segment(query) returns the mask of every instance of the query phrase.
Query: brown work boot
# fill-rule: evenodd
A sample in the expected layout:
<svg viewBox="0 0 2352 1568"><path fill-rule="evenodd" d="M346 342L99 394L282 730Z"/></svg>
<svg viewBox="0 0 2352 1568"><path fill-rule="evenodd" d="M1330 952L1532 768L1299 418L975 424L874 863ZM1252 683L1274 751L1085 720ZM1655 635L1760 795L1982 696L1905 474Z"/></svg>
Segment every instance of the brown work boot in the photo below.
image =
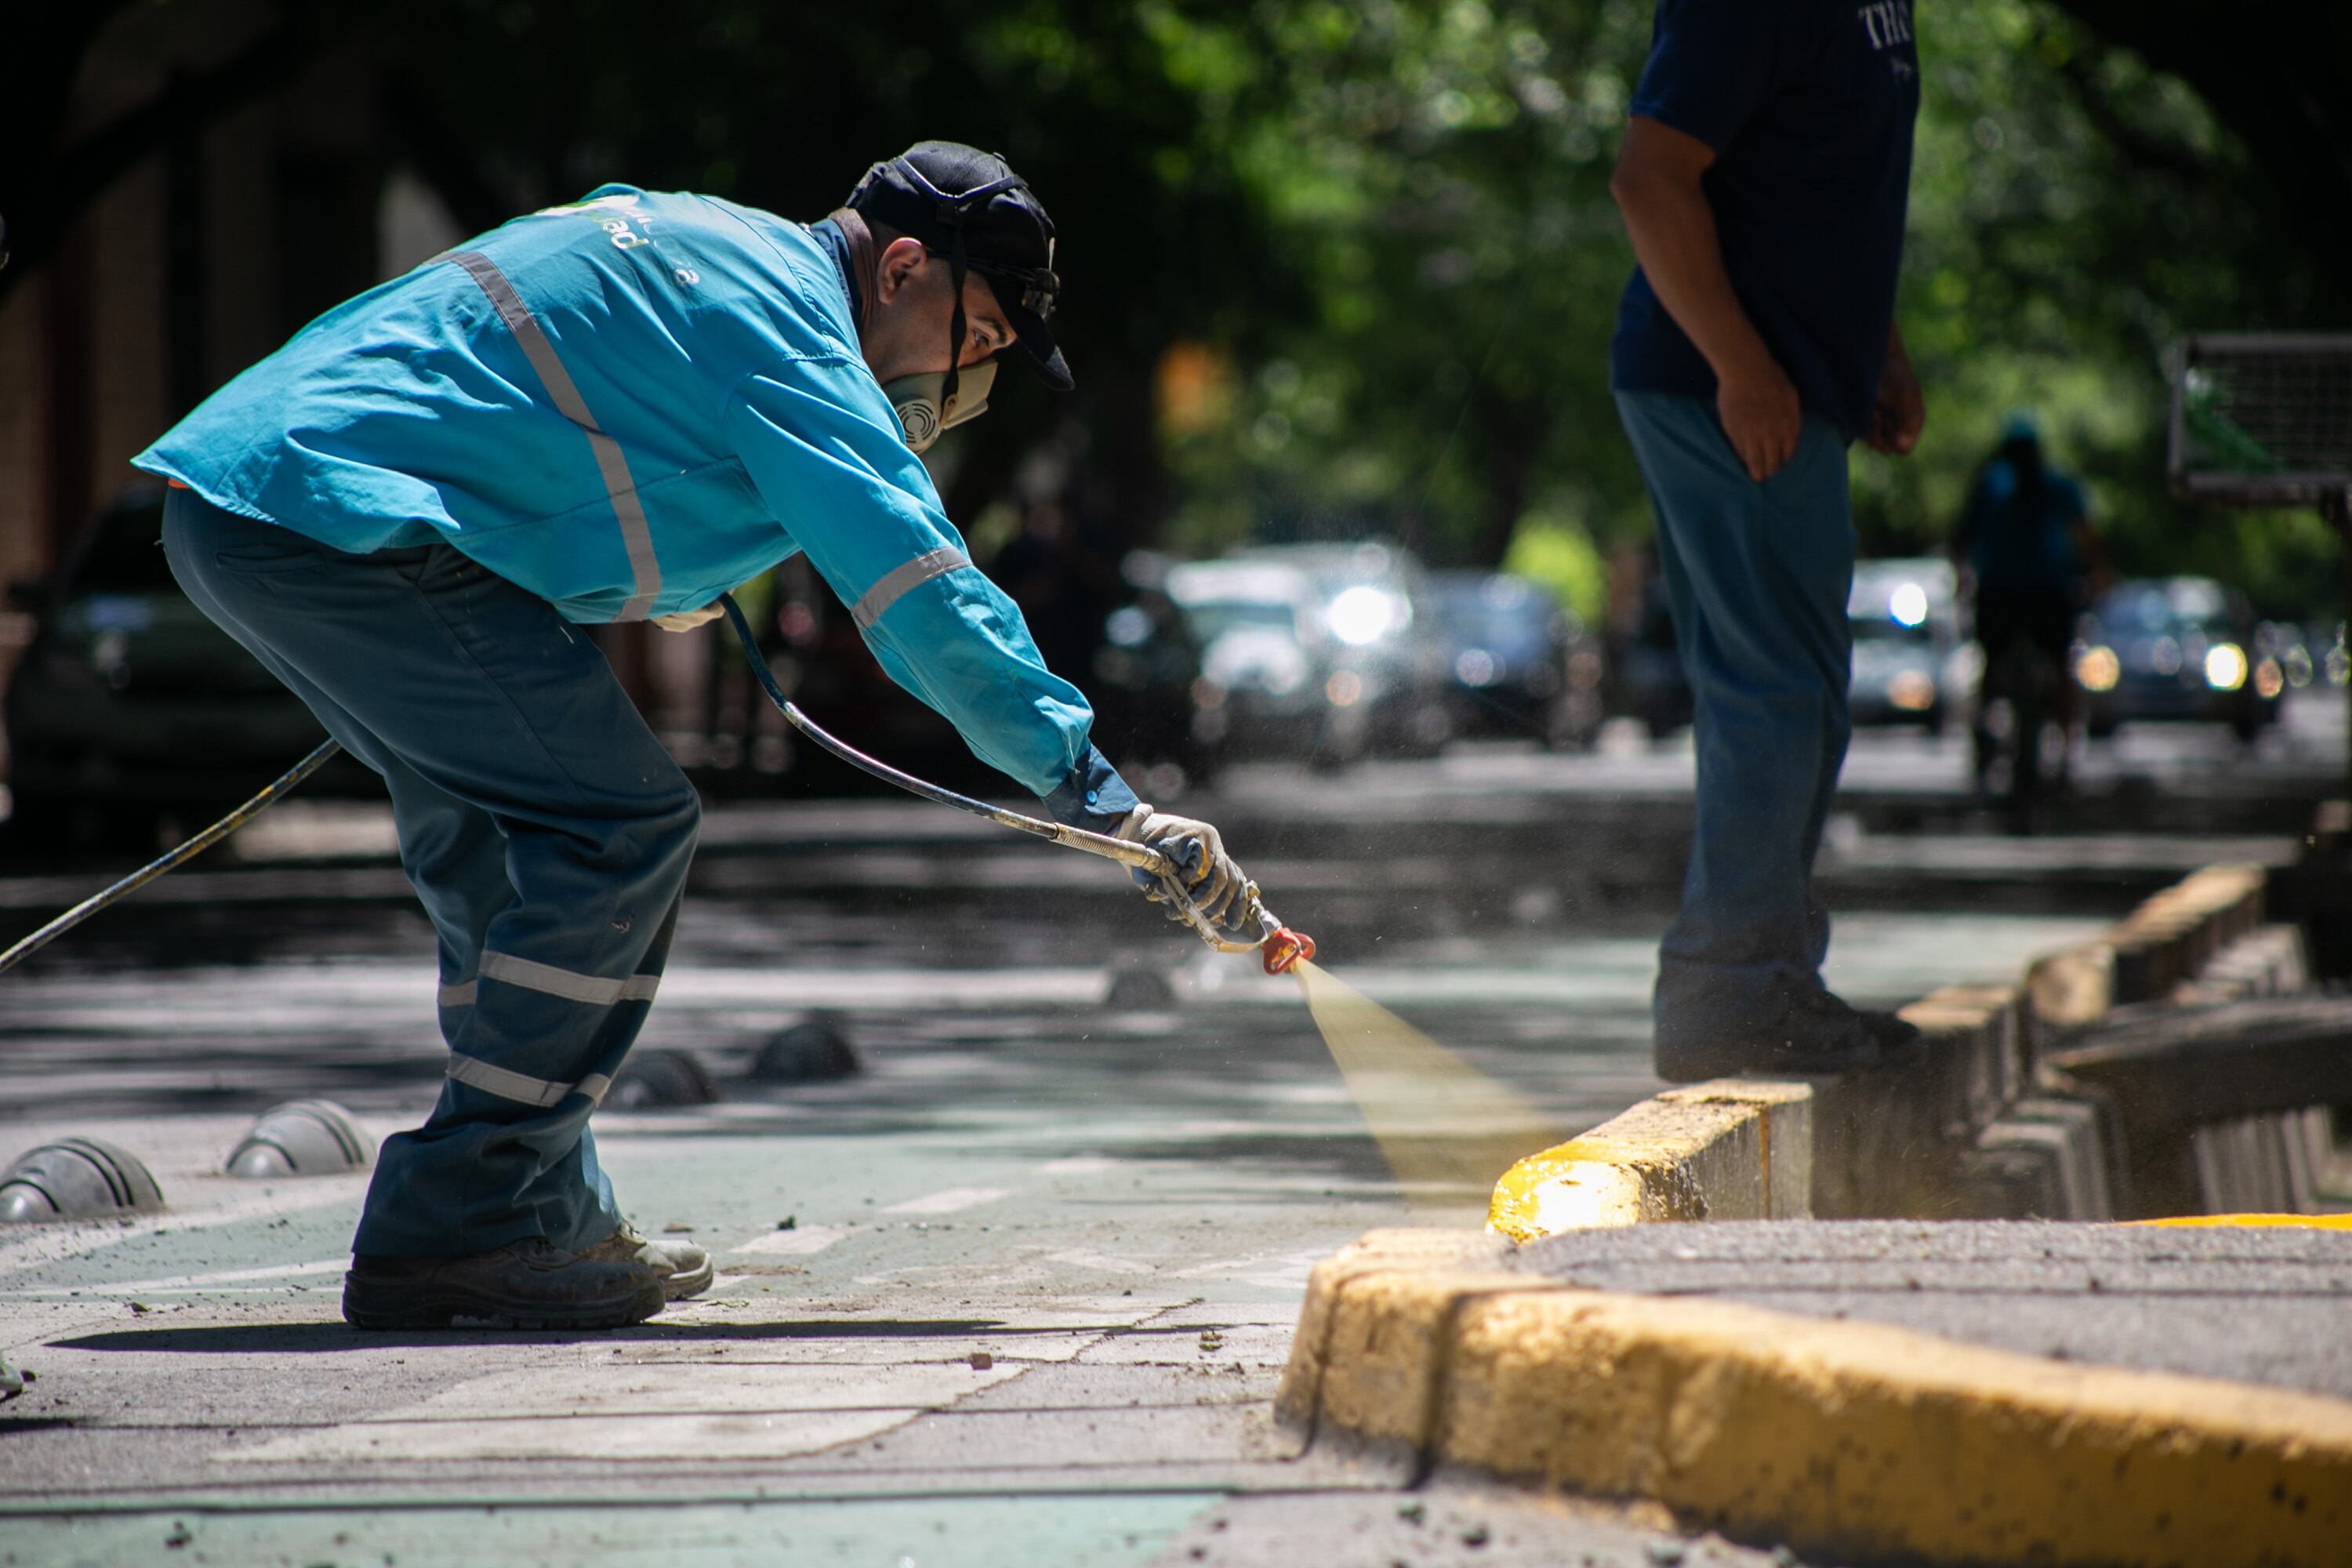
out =
<svg viewBox="0 0 2352 1568"><path fill-rule="evenodd" d="M598 1259L562 1250L541 1237L463 1258L404 1258L358 1254L346 1276L342 1314L354 1328L380 1330L484 1327L531 1330L602 1330L634 1324L659 1312L665 1300L661 1278L642 1263Z"/></svg>
<svg viewBox="0 0 2352 1568"><path fill-rule="evenodd" d="M580 1254L584 1258L604 1261L637 1263L653 1270L660 1278L666 1300L688 1299L709 1288L716 1271L706 1249L689 1243L646 1238L625 1220L605 1239Z"/></svg>

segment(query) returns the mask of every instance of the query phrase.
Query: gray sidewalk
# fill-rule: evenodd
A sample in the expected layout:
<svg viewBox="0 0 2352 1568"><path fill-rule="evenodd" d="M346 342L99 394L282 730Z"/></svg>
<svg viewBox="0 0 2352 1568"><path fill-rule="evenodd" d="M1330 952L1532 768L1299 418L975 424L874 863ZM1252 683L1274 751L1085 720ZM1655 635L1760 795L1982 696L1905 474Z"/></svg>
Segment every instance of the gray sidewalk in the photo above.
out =
<svg viewBox="0 0 2352 1568"><path fill-rule="evenodd" d="M1544 1239L1522 1247L1501 1266L1580 1289L1738 1302L1815 1319L1879 1322L2035 1357L2246 1382L2352 1400L2352 1231L2292 1227L2164 1226L2045 1223L1787 1220L1595 1230Z"/></svg>

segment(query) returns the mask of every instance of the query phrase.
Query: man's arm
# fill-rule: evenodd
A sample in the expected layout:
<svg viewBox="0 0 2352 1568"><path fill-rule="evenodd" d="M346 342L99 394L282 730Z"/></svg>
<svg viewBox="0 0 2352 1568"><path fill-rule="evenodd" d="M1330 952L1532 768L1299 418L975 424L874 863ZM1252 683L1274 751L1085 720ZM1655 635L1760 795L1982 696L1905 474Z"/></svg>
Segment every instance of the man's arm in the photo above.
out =
<svg viewBox="0 0 2352 1568"><path fill-rule="evenodd" d="M1649 117L1633 116L1610 185L1623 216L1638 259L1660 301L1710 364L1717 379L1717 412L1735 450L1752 478L1760 482L1782 467L1793 454L1801 430L1801 404L1797 391L1749 321L1730 284L1715 221L1701 179L1717 155L1706 142Z"/></svg>
<svg viewBox="0 0 2352 1568"><path fill-rule="evenodd" d="M1907 455L1915 448L1924 425L1925 413L1923 394L1909 360L1899 325L1891 325L1889 344L1874 409L1872 428L1864 439L1874 449L1893 456Z"/></svg>
<svg viewBox="0 0 2352 1568"><path fill-rule="evenodd" d="M771 510L856 620L863 638L890 678L950 721L976 755L1047 801L1058 819L1108 834L1123 821L1137 799L1088 740L1092 713L1080 691L1045 668L1016 606L971 564L924 472L866 379L871 407L856 407L842 388L857 386L862 369L802 360L779 366L777 377L749 376L735 388L721 421L748 475Z"/></svg>

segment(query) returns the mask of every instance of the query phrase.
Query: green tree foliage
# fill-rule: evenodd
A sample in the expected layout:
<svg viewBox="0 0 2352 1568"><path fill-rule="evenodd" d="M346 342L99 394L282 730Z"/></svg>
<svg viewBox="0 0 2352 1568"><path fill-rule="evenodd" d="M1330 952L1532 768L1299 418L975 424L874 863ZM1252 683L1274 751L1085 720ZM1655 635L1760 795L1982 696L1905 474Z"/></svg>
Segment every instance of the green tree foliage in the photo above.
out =
<svg viewBox="0 0 2352 1568"><path fill-rule="evenodd" d="M2117 569L2128 574L2199 571L2244 584L2273 614L2310 615L2336 605L2336 541L2311 514L2219 515L2183 508L2164 489L2165 349L2184 331L2339 325L2348 319L2344 289L2297 245L2259 170L2194 92L2046 5L2021 0L1981 0L1971 5L1923 7L1919 22L1925 89L1900 314L1932 402L1923 448L1904 461L1857 455L1857 520L1867 544L1887 552L1940 547L1976 466L2011 410L2033 410L2055 455L2085 475Z"/></svg>
<svg viewBox="0 0 2352 1568"><path fill-rule="evenodd" d="M1066 342L1081 391L1059 401L1012 375L985 426L943 444L950 509L967 520L1008 489L1027 456L1055 453L1081 526L1108 549L1152 541L1201 551L1251 535L1391 534L1444 563L1500 563L1523 528L1585 543L1528 547L1545 561L1591 560L1647 532L1646 503L1606 389L1606 349L1631 257L1605 185L1651 27L1652 0L913 0L887 6L777 5L763 0L369 0L334 8L158 0L179 16L224 17L217 49L184 62L167 93L78 142L64 141L64 86L121 3L25 35L35 82L13 120L21 160L5 170L22 260L37 266L59 228L130 159L312 59L376 82L392 158L421 174L472 227L618 179L707 190L803 217L828 211L871 159L930 135L1000 149L1037 184L1062 222ZM1920 0L1925 96L1901 311L1931 399L1926 446L1907 462L1857 457L1857 523L1873 551L1935 549L2008 408L2038 409L2059 458L2086 473L2126 571L2208 570L2242 583L2273 611L2317 609L2332 594L2334 542L2308 518L2192 515L2166 499L2161 477L2162 348L2188 328L2339 327L2352 322L2352 283L2314 239L2352 227L2345 103L2305 93L2352 44L2338 0L2282 0L2263 27L2190 0Z"/></svg>
<svg viewBox="0 0 2352 1568"><path fill-rule="evenodd" d="M1638 0L1386 0L1368 5L1294 6L1238 19L1147 11L1171 59L1214 89L1226 121L1216 138L1264 211L1270 264L1298 277L1314 307L1297 320L1239 309L1225 321L1233 384L1216 419L1170 432L1188 500L1181 532L1201 546L1246 532L1396 532L1442 561L1496 562L1521 523L1584 531L1603 546L1647 530L1646 508L1606 393L1606 345L1630 258L1605 181L1646 45L1651 6ZM2039 0L1981 0L1920 10L1925 86L1901 313L1931 400L1926 445L1906 461L1857 457L1856 518L1867 548L1884 553L1939 550L1973 471L2011 409L2037 410L2058 458L2084 470L2125 572L2205 571L2244 584L2276 613L2310 613L2330 603L2334 541L2302 514L2221 517L2180 509L2162 485L2163 347L2185 329L2330 325L2347 320L2346 288L2303 249L2252 159L2193 92Z"/></svg>

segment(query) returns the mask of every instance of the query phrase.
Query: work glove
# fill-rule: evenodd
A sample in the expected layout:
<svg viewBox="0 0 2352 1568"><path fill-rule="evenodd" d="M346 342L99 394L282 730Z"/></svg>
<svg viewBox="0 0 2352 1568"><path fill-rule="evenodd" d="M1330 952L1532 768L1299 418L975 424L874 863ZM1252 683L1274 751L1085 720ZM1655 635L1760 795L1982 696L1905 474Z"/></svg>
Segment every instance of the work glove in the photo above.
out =
<svg viewBox="0 0 2352 1568"><path fill-rule="evenodd" d="M1207 823L1159 812L1148 803L1134 806L1116 833L1116 837L1149 846L1179 867L1179 879L1159 878L1138 868L1129 874L1151 901L1171 904L1168 918L1181 921L1184 918L1175 906L1180 880L1182 894L1213 923L1228 931L1239 931L1247 918L1247 900L1241 897L1248 880L1225 849L1216 828Z"/></svg>
<svg viewBox="0 0 2352 1568"><path fill-rule="evenodd" d="M715 601L702 608L651 617L652 624L667 632L682 633L719 618L724 614L720 604Z"/></svg>

